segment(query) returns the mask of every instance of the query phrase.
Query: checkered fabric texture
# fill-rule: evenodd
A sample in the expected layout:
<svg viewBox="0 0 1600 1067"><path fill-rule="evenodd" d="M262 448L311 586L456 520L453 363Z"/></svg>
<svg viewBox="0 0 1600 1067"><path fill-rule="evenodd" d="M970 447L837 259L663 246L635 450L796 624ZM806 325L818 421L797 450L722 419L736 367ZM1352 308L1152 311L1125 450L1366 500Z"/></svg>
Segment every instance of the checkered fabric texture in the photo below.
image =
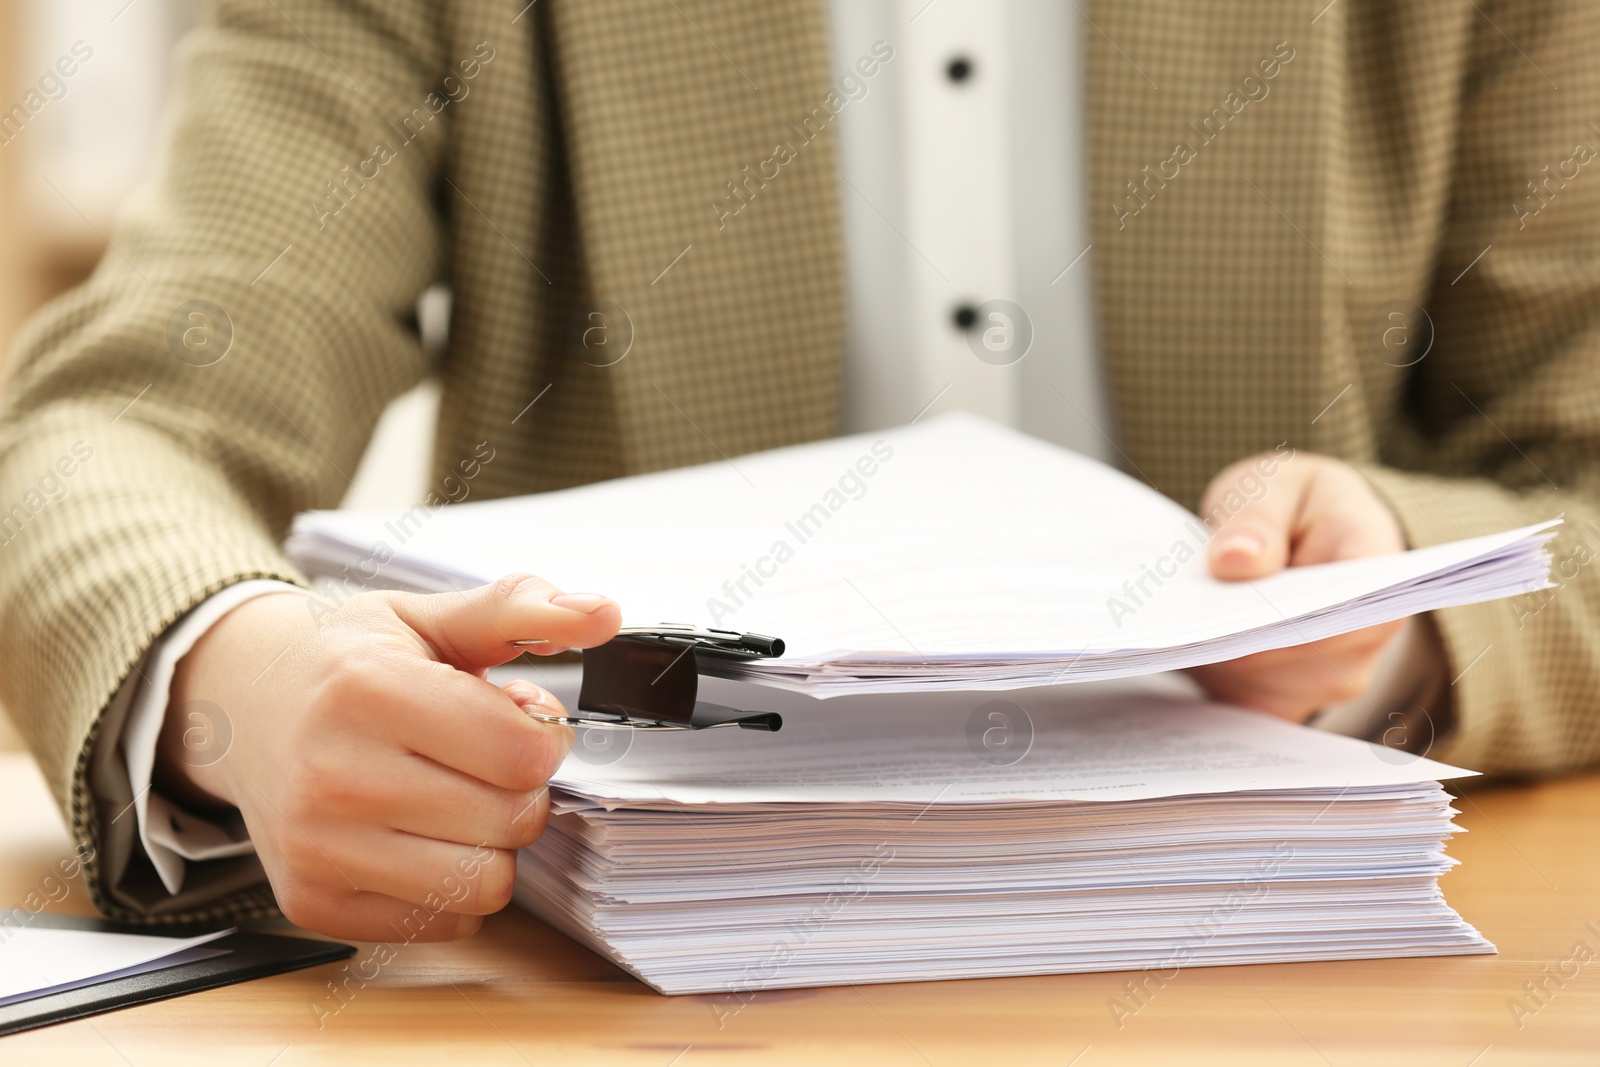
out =
<svg viewBox="0 0 1600 1067"><path fill-rule="evenodd" d="M193 864L182 894L168 899L135 846L126 788L88 782L102 715L156 637L210 593L249 576L304 582L277 547L296 511L337 505L384 403L429 373L444 381L437 476L491 445L474 497L538 491L825 437L837 430L841 367L842 267L832 129L810 141L725 229L711 204L825 102L831 80L822 0L439 0L220 0L181 54L181 82L158 172L123 211L95 277L42 312L22 338L0 418L0 511L27 500L49 473L73 467L65 495L25 512L0 553L1 698L21 724L78 839L95 850L88 877L100 909L123 921L222 920L270 913L273 899L250 861L219 873ZM1557 560L1583 560L1600 544L1599 176L1575 148L1600 145L1600 9L1585 1L1366 0L1085 0L1091 202L1102 347L1128 467L1189 507L1226 463L1285 442L1355 463L1393 506L1415 546L1566 514ZM1600 591L1585 567L1531 608L1501 602L1435 614L1449 658L1455 731L1433 754L1504 775L1548 775L1600 761ZM449 350L435 361L420 346L412 313L420 290L442 279L455 294ZM582 341L599 307L624 309L634 337L627 359L602 367ZM1403 305L1427 354L1409 366L1375 338ZM213 365L184 344L184 330L203 321L232 347ZM192 320L196 300L222 311Z"/></svg>

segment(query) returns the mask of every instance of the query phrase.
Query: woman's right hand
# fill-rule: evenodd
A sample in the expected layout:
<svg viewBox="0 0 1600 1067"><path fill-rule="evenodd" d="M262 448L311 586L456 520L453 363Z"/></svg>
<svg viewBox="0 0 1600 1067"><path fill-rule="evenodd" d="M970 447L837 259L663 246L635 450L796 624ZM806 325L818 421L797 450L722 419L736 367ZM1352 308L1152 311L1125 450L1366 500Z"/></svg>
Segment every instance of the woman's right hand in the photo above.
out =
<svg viewBox="0 0 1600 1067"><path fill-rule="evenodd" d="M335 608L305 593L285 591L248 600L216 622L178 665L158 753L156 783L165 793L190 804L234 805L240 810L284 915L297 924L335 937L373 941L449 940L469 935L511 899L516 851L540 837L548 815L547 782L571 747L571 730L530 717L522 708L563 715L564 709L548 692L522 680L500 689L485 680L485 671L524 652L514 641L544 638L541 654L602 644L616 634L622 617L615 602L594 594L564 594L538 577L519 575L464 593L361 592ZM183 742L194 724L223 716L231 739L222 755L199 756Z"/></svg>

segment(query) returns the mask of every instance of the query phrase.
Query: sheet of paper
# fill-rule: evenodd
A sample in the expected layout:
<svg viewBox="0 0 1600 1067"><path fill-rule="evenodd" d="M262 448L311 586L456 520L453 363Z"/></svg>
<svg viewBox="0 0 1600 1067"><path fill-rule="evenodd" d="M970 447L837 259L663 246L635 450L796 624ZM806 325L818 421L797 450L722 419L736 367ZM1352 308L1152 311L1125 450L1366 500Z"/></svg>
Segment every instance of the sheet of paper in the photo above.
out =
<svg viewBox="0 0 1600 1067"><path fill-rule="evenodd" d="M0 1004L13 1002L57 988L79 986L193 949L234 932L232 928L188 938L23 926L0 926Z"/></svg>
<svg viewBox="0 0 1600 1067"><path fill-rule="evenodd" d="M834 692L931 685L1007 688L1051 681L1150 673L1312 640L1414 613L1545 586L1547 524L1406 553L1295 569L1252 583L1218 583L1206 571L1207 525L1146 485L1084 457L972 416L953 414L905 427L528 497L394 513L317 512L298 519L289 550L307 569L352 581L433 589L464 588L516 571L536 572L565 589L604 592L620 601L627 625L677 621L774 634L788 643L786 656L737 668L779 684ZM1274 491L1270 474L1242 485L1239 502Z"/></svg>
<svg viewBox="0 0 1600 1067"><path fill-rule="evenodd" d="M1404 785L1469 776L1475 772L1205 700L1182 678L1163 676L1134 681L1039 688L1001 697L979 693L873 694L823 701L745 681L703 678L699 698L746 710L781 713L785 724L778 734L732 729L695 732L584 730L553 780L558 786L603 801L687 804L866 803L939 804L1011 801L1102 802L1262 790L1338 790ZM519 675L532 678L574 707L579 670L510 668L491 672L497 682Z"/></svg>
<svg viewBox="0 0 1600 1067"><path fill-rule="evenodd" d="M153 972L230 954L231 950L208 947L201 945L167 956L148 961L115 971L93 975L58 985L36 989L0 999L1 1007L59 993L67 992L107 982Z"/></svg>

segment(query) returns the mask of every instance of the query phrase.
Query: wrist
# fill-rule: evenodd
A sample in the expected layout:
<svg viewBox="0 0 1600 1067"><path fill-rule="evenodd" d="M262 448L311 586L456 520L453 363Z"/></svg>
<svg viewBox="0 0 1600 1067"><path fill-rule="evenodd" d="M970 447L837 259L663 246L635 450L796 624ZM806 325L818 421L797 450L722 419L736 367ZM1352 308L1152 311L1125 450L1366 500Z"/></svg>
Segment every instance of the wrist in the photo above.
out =
<svg viewBox="0 0 1600 1067"><path fill-rule="evenodd" d="M238 761L227 759L243 720L264 691L255 688L265 671L274 666L301 633L314 627L314 621L301 602L306 594L287 590L250 599L227 613L206 631L176 666L157 749L153 783L165 795L194 808L237 806L236 794L229 772Z"/></svg>

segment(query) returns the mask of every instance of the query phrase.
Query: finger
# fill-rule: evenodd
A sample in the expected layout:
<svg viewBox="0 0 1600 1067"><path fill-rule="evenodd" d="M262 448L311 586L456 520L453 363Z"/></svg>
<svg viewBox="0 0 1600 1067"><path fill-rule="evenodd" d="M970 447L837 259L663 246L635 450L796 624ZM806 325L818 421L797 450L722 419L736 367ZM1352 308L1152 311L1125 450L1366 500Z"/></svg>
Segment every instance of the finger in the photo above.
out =
<svg viewBox="0 0 1600 1067"><path fill-rule="evenodd" d="M1303 722L1321 708L1338 701L1349 688L1350 672L1336 670L1326 662L1313 656L1279 661L1275 669L1268 670L1262 665L1218 664L1196 669L1191 673L1213 699L1238 707L1265 712L1290 721ZM1286 681L1280 672L1294 670L1296 677L1292 682Z"/></svg>
<svg viewBox="0 0 1600 1067"><path fill-rule="evenodd" d="M1212 700L1238 708L1265 713L1291 722L1305 723L1323 704L1300 693L1285 692L1268 681L1260 686L1250 677L1238 674L1219 673L1207 668L1195 668L1190 672Z"/></svg>
<svg viewBox="0 0 1600 1067"><path fill-rule="evenodd" d="M1405 624L1402 620L1384 623L1305 643L1262 651L1225 662L1229 664L1260 666L1271 669L1309 657L1327 660L1342 666L1347 663L1357 664L1364 659L1375 659Z"/></svg>
<svg viewBox="0 0 1600 1067"><path fill-rule="evenodd" d="M394 830L436 840L468 845L482 843L494 848L519 850L540 838L547 821L549 809L548 789L543 786L530 790L511 790L494 786L423 757L408 753L398 757L393 773L374 775L357 806L333 814L360 818L375 816L376 823Z"/></svg>
<svg viewBox="0 0 1600 1067"><path fill-rule="evenodd" d="M1230 661L1193 668L1190 673L1215 699L1301 721L1320 708L1354 699L1369 690L1382 652L1404 623L1388 623L1310 644L1266 651Z"/></svg>
<svg viewBox="0 0 1600 1067"><path fill-rule="evenodd" d="M1276 572L1286 566L1309 474L1305 464L1296 466L1292 458L1281 462L1270 484L1259 476L1257 459L1244 460L1222 471L1209 485L1202 499L1201 515L1226 515L1216 529L1208 547L1208 559L1213 576L1228 580L1256 579Z"/></svg>
<svg viewBox="0 0 1600 1067"><path fill-rule="evenodd" d="M1202 678L1215 693L1251 706L1276 710L1286 707L1313 709L1354 698L1366 689L1373 675L1375 658L1366 654L1348 654L1336 648L1307 645L1281 651L1276 654L1208 666Z"/></svg>
<svg viewBox="0 0 1600 1067"><path fill-rule="evenodd" d="M1365 636L1347 635L1340 638L1260 653L1238 659L1196 668L1194 674L1214 694L1254 707L1280 709L1286 706L1314 708L1352 698L1365 689L1373 673L1381 646Z"/></svg>
<svg viewBox="0 0 1600 1067"><path fill-rule="evenodd" d="M439 594L390 594L394 612L436 650L440 659L470 673L506 662L525 650L514 642L539 640L565 648L588 648L614 638L622 620L619 606L599 594L565 594L543 579L530 575L511 575L491 584L464 591Z"/></svg>
<svg viewBox="0 0 1600 1067"><path fill-rule="evenodd" d="M511 696L487 681L444 664L416 657L381 672L359 672L329 698L361 720L360 727L379 736L389 736L404 749L501 789L525 792L542 787L571 750L571 728L531 717ZM551 693L525 682L517 696L531 709L555 716L566 716L566 709Z"/></svg>
<svg viewBox="0 0 1600 1067"><path fill-rule="evenodd" d="M470 936L482 928L483 916L438 911L376 893L324 888L273 877L272 883L279 908L289 921L303 928L343 940L374 942L438 942L455 940Z"/></svg>
<svg viewBox="0 0 1600 1067"><path fill-rule="evenodd" d="M378 923L403 919L402 928L424 926L427 940L445 940L475 932L475 925L440 920L443 913L467 916L487 914L505 906L514 888L515 852L476 845L442 842L359 824L317 828L310 834L282 820L269 822L259 844L280 909L292 921L323 932L350 931L339 936L356 936L358 932L385 940L394 933L376 930Z"/></svg>
<svg viewBox="0 0 1600 1067"><path fill-rule="evenodd" d="M324 850L339 857L338 869L357 892L377 894L432 911L466 915L487 915L503 909L510 901L514 889L516 851L440 841L394 831L376 831L366 826L354 826L328 833Z"/></svg>
<svg viewBox="0 0 1600 1067"><path fill-rule="evenodd" d="M546 689L525 678L515 678L501 686L501 690L521 709L526 713L562 716L566 714L565 705Z"/></svg>
<svg viewBox="0 0 1600 1067"><path fill-rule="evenodd" d="M1395 515L1359 473L1341 465L1330 465L1319 472L1308 487L1302 511L1302 528L1293 549L1291 564L1298 566L1398 552L1406 548L1404 534Z"/></svg>

